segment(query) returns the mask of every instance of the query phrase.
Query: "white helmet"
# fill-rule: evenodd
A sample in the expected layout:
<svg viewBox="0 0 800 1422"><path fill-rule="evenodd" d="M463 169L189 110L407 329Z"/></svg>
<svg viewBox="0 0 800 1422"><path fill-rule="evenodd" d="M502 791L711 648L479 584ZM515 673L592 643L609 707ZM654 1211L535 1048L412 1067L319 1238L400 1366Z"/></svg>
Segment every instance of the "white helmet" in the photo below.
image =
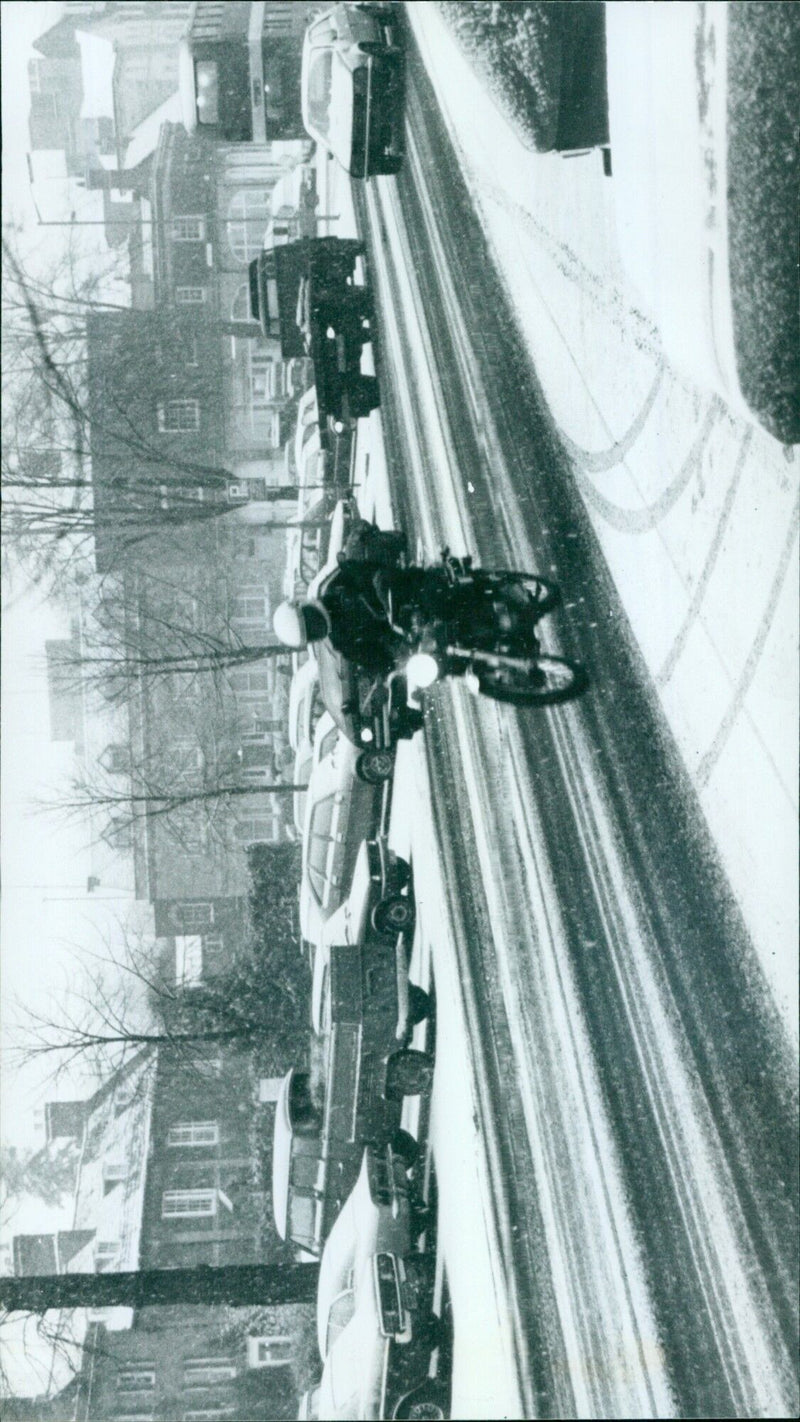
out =
<svg viewBox="0 0 800 1422"><path fill-rule="evenodd" d="M304 649L309 642L317 641L327 636L330 630L330 620L324 606L319 602L302 602L285 600L276 609L273 619L273 628L277 637L285 646L295 649Z"/></svg>

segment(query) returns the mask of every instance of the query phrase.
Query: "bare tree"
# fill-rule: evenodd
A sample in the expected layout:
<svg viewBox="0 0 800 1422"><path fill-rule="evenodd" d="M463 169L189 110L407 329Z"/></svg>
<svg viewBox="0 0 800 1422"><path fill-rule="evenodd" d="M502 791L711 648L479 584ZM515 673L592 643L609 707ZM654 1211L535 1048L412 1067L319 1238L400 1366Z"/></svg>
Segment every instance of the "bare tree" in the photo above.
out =
<svg viewBox="0 0 800 1422"><path fill-rule="evenodd" d="M37 581L49 580L58 572L58 559L96 536L102 538L106 560L119 560L160 529L210 521L231 511L229 488L236 478L222 459L210 457L207 441L169 435L155 420L155 392L166 392L164 409L185 391L174 383L181 342L189 339L191 316L176 317L172 312L140 312L104 298L98 277L78 274L69 255L47 280L36 279L4 238L3 321L4 340L2 481L6 494L6 531L9 546L24 558ZM192 376L192 393L207 408L219 399L219 376L199 362ZM297 496L294 485L265 489L265 497L276 501Z"/></svg>

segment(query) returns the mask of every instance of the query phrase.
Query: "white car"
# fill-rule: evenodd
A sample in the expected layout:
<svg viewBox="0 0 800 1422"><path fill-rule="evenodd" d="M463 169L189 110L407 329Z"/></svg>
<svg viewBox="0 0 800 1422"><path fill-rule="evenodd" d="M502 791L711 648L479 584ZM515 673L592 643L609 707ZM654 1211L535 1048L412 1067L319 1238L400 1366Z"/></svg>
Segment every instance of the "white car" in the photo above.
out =
<svg viewBox="0 0 800 1422"><path fill-rule="evenodd" d="M301 69L301 102L303 122L307 132L339 161L343 168L354 177L365 178L378 173L396 173L401 169L404 146L404 63L400 6L382 3L338 3L309 23L304 42Z"/></svg>
<svg viewBox="0 0 800 1422"><path fill-rule="evenodd" d="M308 785L313 759L313 743L307 739L303 739L298 746L295 757L293 772L293 782L295 786ZM293 818L294 828L298 840L302 839L306 813L306 790L295 790L293 794Z"/></svg>
<svg viewBox="0 0 800 1422"><path fill-rule="evenodd" d="M319 423L317 397L315 386L311 386L300 399L298 406L294 448L295 458L295 467L299 474L303 461L303 450L308 439L315 430L319 434Z"/></svg>
<svg viewBox="0 0 800 1422"><path fill-rule="evenodd" d="M300 927L303 938L315 944L320 941L325 922L339 907L349 891L358 851L363 840L373 838L380 825L384 798L384 783L370 784L358 776L357 767L361 752L340 733L327 711L320 719L315 732L312 766L306 796L306 816L304 824L300 900Z"/></svg>
<svg viewBox="0 0 800 1422"><path fill-rule="evenodd" d="M333 1226L323 1250L318 1281L317 1316L318 1343L324 1366L319 1389L318 1418L352 1419L410 1417L443 1419L448 1416L448 1399L442 1384L429 1378L430 1365L441 1336L439 1321L432 1311L433 1259L414 1248L415 1210L401 1161L389 1150L366 1149L359 1178Z"/></svg>
<svg viewBox="0 0 800 1422"><path fill-rule="evenodd" d="M324 708L319 695L317 663L310 657L297 671L291 679L289 694L289 716L288 739L293 751L297 752L303 740L312 741L316 724Z"/></svg>

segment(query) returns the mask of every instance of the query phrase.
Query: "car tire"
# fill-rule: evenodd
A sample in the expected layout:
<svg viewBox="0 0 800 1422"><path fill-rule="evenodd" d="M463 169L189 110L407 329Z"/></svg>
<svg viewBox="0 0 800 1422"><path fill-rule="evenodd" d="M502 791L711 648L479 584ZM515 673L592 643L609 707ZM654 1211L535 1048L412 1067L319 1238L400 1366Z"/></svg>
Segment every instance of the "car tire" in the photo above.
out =
<svg viewBox="0 0 800 1422"><path fill-rule="evenodd" d="M394 942L399 933L408 933L413 926L415 914L413 900L407 896L396 893L388 893L376 905L372 914L372 926L377 934Z"/></svg>
<svg viewBox="0 0 800 1422"><path fill-rule="evenodd" d="M379 785L390 779L394 768L394 758L390 750L380 750L372 748L361 752L356 762L356 773L359 779L368 784Z"/></svg>
<svg viewBox="0 0 800 1422"><path fill-rule="evenodd" d="M386 1097L397 1102L406 1096L419 1095L429 1089L432 1081L434 1066L433 1058L427 1053L406 1047L391 1056L387 1065L386 1086Z"/></svg>
<svg viewBox="0 0 800 1422"><path fill-rule="evenodd" d="M410 1171L416 1165L419 1155L419 1144L415 1137L403 1128L398 1128L389 1142L392 1152L400 1159L406 1171Z"/></svg>
<svg viewBox="0 0 800 1422"><path fill-rule="evenodd" d="M385 155L381 161L381 172L385 175L396 175L401 171L403 164L403 160L400 155Z"/></svg>
<svg viewBox="0 0 800 1422"><path fill-rule="evenodd" d="M394 1410L393 1417L404 1422L426 1422L427 1418L434 1422L444 1422L449 1416L449 1408L444 1390L442 1386L428 1379L403 1397Z"/></svg>
<svg viewBox="0 0 800 1422"><path fill-rule="evenodd" d="M348 393L351 416L356 419L368 416L373 409L380 405L380 396L378 382L376 377L367 375L361 375L352 380Z"/></svg>
<svg viewBox="0 0 800 1422"><path fill-rule="evenodd" d="M424 713L419 709L410 706L402 713L398 733L402 739L410 739L419 731L424 729L425 722Z"/></svg>
<svg viewBox="0 0 800 1422"><path fill-rule="evenodd" d="M400 893L409 886L411 879L411 867L407 860L399 856L395 856L392 860L388 871L387 880L392 893Z"/></svg>
<svg viewBox="0 0 800 1422"><path fill-rule="evenodd" d="M431 1000L430 995L416 984L409 984L409 1017L412 1024L416 1025L428 1018L431 1010Z"/></svg>

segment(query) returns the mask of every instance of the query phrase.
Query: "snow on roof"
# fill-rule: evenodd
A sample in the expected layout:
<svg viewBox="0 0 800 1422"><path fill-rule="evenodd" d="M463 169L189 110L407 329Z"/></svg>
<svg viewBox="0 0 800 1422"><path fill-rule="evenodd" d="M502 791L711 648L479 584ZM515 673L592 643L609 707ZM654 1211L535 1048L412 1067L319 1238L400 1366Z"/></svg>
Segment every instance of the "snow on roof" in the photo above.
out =
<svg viewBox="0 0 800 1422"><path fill-rule="evenodd" d="M85 1144L76 1188L73 1229L95 1229L95 1240L74 1256L69 1265L70 1273L86 1267L86 1250L91 1254L97 1244L119 1245L119 1249L109 1266L116 1270L136 1269L139 1262L143 1210L157 1053L142 1053L129 1073L120 1076L117 1089L101 1095L86 1128Z"/></svg>
<svg viewBox="0 0 800 1422"><path fill-rule="evenodd" d="M80 114L82 118L114 117L113 76L115 59L113 42L105 37L77 30L76 36L81 52L83 99Z"/></svg>
<svg viewBox="0 0 800 1422"><path fill-rule="evenodd" d="M181 123L181 104L177 90L141 121L134 130L126 149L124 163L125 169L132 169L155 151L161 127L166 122Z"/></svg>

